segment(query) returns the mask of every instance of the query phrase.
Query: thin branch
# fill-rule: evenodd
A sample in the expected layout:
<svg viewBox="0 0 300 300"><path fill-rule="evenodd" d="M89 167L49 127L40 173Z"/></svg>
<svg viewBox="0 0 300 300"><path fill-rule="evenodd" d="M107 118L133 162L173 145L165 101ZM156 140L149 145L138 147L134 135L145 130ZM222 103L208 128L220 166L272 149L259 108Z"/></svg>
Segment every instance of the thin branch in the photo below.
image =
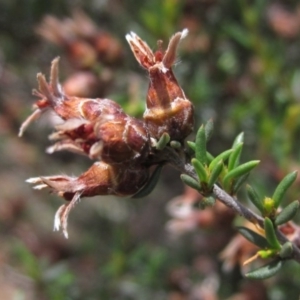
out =
<svg viewBox="0 0 300 300"><path fill-rule="evenodd" d="M241 203L231 196L218 186L214 185L213 189L213 193L217 199L225 205L233 210L244 218L252 223L257 224L264 229L264 219L246 207ZM160 156L165 158L171 165L182 173L190 176L196 180L199 180L194 170L192 165L188 162L184 163L186 158L181 155L172 148L166 147L162 152ZM293 243L293 250L292 258L300 264L300 249ZM277 237L281 244L283 244L289 241L284 234L277 229L276 232Z"/></svg>

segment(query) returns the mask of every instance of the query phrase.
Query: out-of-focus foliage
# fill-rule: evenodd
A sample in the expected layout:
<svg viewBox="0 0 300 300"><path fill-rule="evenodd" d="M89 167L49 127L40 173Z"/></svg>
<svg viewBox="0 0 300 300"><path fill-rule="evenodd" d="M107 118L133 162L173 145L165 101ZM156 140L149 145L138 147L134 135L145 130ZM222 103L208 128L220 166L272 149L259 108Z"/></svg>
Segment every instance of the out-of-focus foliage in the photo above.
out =
<svg viewBox="0 0 300 300"><path fill-rule="evenodd" d="M34 101L31 91L36 85L36 72L48 73L50 61L56 56L61 56L61 77L66 81L79 72L89 72L96 84L98 94L118 101L128 113L138 116L143 112L148 79L144 71L137 64L124 38L126 32L135 31L154 49L159 38L166 44L170 34L187 27L190 33L182 43L175 73L187 96L195 105L197 126L213 117L215 125L214 134L208 144L213 156L229 148L236 134L243 131L246 135L241 160L261 159L260 166L250 180L262 195L275 188L285 174L299 168L300 101L300 7L297 1L216 1L212 0L120 1L37 1L0 0L0 274L0 289L2 299L127 299L225 299L243 294L250 299L296 299L299 295L299 265L287 263L279 274L268 281L256 282L243 278L240 271L240 264L257 250L232 229L233 213L218 203L211 209L195 210L200 200L199 194L183 187L178 174L166 168L156 189L147 197L140 199L119 199L111 197L97 197L79 205L74 210L69 221L70 238L66 241L60 234L51 232L54 213L61 202L54 196L31 190L23 181L29 177L55 174L60 169L69 174L79 174L89 165L89 161L80 156L62 153L49 156L43 152L49 143L47 139L51 117L32 126L20 140L17 136L19 127ZM74 18L74 9L81 9L91 18L99 30L109 33L121 46L122 54L115 64L102 61L100 56L92 66L78 66L71 58L70 49L65 44L53 43L41 36L40 26L47 15L62 20ZM285 197L291 202L299 197L299 189L295 183ZM71 84L78 86L82 79Z"/></svg>

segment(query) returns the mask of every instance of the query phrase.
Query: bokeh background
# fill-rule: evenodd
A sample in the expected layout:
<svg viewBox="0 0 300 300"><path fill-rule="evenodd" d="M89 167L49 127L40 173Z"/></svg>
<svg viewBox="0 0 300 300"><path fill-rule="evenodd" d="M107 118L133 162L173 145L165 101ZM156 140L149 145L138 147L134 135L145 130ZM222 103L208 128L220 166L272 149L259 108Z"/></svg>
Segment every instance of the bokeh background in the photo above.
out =
<svg viewBox="0 0 300 300"><path fill-rule="evenodd" d="M133 300L164 299L173 300L256 299L299 299L300 267L291 261L277 277L261 282L246 280L242 275L246 268L241 266L242 260L251 256L256 251L242 239L235 236L234 223L243 223L221 205L203 210L190 204L200 200L199 196L184 187L176 171L165 168L158 185L151 195L141 199L98 197L83 200L72 212L69 221L69 239L65 240L61 234L52 231L54 213L63 200L44 191L35 191L24 181L29 177L63 173L77 175L87 169L91 161L78 155L67 153L45 154L45 148L50 145L48 138L54 122L52 116L45 116L29 128L21 139L17 136L21 122L30 114L34 98L30 92L37 87L35 75L39 72L49 75L50 61L60 55L60 77L67 92L86 97L108 97L122 104L127 113L139 117L143 113L148 81L146 73L138 66L124 38L126 33L133 31L140 35L155 51L157 39L163 39L165 47L170 36L177 31L187 27L190 33L180 46L178 58L174 71L186 94L195 104L197 126L212 118L215 124L214 134L209 144L210 153L217 154L231 146L236 135L245 132L245 148L242 159L261 159L261 164L249 180L262 195L272 195L274 187L287 172L300 168L299 133L300 107L300 6L298 1L186 0L121 1L90 0L80 1L0 0L0 299L122 299ZM287 195L286 204L299 197L299 179ZM242 190L238 198L249 205Z"/></svg>

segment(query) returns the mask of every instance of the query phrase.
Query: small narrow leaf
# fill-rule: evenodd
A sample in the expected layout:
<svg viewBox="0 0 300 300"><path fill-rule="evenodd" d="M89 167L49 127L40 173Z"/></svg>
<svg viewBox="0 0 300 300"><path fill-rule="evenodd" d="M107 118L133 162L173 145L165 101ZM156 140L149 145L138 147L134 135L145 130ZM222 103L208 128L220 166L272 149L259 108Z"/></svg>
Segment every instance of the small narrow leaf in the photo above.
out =
<svg viewBox="0 0 300 300"><path fill-rule="evenodd" d="M216 182L219 176L222 171L223 167L223 162L221 159L215 166L212 170L209 177L208 184L208 188L211 188Z"/></svg>
<svg viewBox="0 0 300 300"><path fill-rule="evenodd" d="M287 206L276 216L275 223L277 226L285 223L289 221L294 218L295 214L296 215L299 208L299 202L300 201L296 200L292 202Z"/></svg>
<svg viewBox="0 0 300 300"><path fill-rule="evenodd" d="M209 166L209 170L212 170L218 162L222 160L225 161L230 155L233 151L235 149L231 149L227 150L223 152L216 157L211 161Z"/></svg>
<svg viewBox="0 0 300 300"><path fill-rule="evenodd" d="M276 260L263 266L244 275L250 279L265 279L274 276L281 268L283 264L284 263L280 260Z"/></svg>
<svg viewBox="0 0 300 300"><path fill-rule="evenodd" d="M235 139L233 143L232 148L236 148L237 145L244 142L244 132L241 132Z"/></svg>
<svg viewBox="0 0 300 300"><path fill-rule="evenodd" d="M278 208L282 201L284 195L288 189L293 183L296 180L297 176L297 171L293 171L295 172L290 173L284 177L277 187L272 197L274 201L276 209L277 208Z"/></svg>
<svg viewBox="0 0 300 300"><path fill-rule="evenodd" d="M279 242L275 233L274 225L270 219L266 217L264 221L264 226L266 238L271 248L275 249L279 249L281 248L281 244Z"/></svg>
<svg viewBox="0 0 300 300"><path fill-rule="evenodd" d="M202 126L199 129L196 136L195 145L196 143L195 155L196 159L202 163L204 165L205 165L207 161L206 150L206 142L205 129L202 124Z"/></svg>
<svg viewBox="0 0 300 300"><path fill-rule="evenodd" d="M243 147L243 143L240 143L236 145L233 152L231 154L229 158L228 166L228 170L230 171L234 169L239 163L240 155Z"/></svg>
<svg viewBox="0 0 300 300"><path fill-rule="evenodd" d="M261 198L258 195L254 189L249 185L248 184L246 189L249 200L253 203L260 212L263 213L264 209L263 202Z"/></svg>
<svg viewBox="0 0 300 300"><path fill-rule="evenodd" d="M200 191L201 190L201 186L199 182L193 178L185 174L181 174L181 176L180 177L183 182L187 185L191 187L196 190Z"/></svg>
<svg viewBox="0 0 300 300"><path fill-rule="evenodd" d="M245 227L237 227L237 229L241 235L242 235L248 240L252 243L263 249L270 247L267 241L264 237L249 229Z"/></svg>
<svg viewBox="0 0 300 300"><path fill-rule="evenodd" d="M200 179L200 183L201 182L207 183L208 179L207 173L205 168L202 163L198 160L196 159L192 159L192 161L191 161L197 174L199 179Z"/></svg>
<svg viewBox="0 0 300 300"><path fill-rule="evenodd" d="M163 150L169 142L170 141L170 137L168 133L164 132L161 136L158 142L157 141L156 149L159 150Z"/></svg>
<svg viewBox="0 0 300 300"><path fill-rule="evenodd" d="M205 125L205 131L206 141L209 141L212 135L214 127L214 124L212 119L209 119Z"/></svg>
<svg viewBox="0 0 300 300"><path fill-rule="evenodd" d="M226 187L230 186L229 185L230 180L240 177L244 175L249 172L258 165L260 161L258 160L254 161L251 161L240 165L226 174L223 180L224 186Z"/></svg>
<svg viewBox="0 0 300 300"><path fill-rule="evenodd" d="M234 183L232 188L233 194L236 194L237 192L246 181L248 178L250 174L251 173L246 173L246 174L238 178Z"/></svg>
<svg viewBox="0 0 300 300"><path fill-rule="evenodd" d="M279 256L284 259L291 258L292 255L294 250L293 249L293 244L290 242L286 242L282 247L279 253Z"/></svg>
<svg viewBox="0 0 300 300"><path fill-rule="evenodd" d="M164 165L163 164L159 164L161 165L158 165L151 175L148 181L136 194L131 197L133 198L141 198L146 196L152 192L158 182L160 174Z"/></svg>
<svg viewBox="0 0 300 300"><path fill-rule="evenodd" d="M196 144L194 143L195 142L187 141L187 144L194 152L196 148Z"/></svg>
<svg viewBox="0 0 300 300"><path fill-rule="evenodd" d="M214 157L211 153L207 152L206 151L207 161L208 163L212 163L211 162L214 158Z"/></svg>

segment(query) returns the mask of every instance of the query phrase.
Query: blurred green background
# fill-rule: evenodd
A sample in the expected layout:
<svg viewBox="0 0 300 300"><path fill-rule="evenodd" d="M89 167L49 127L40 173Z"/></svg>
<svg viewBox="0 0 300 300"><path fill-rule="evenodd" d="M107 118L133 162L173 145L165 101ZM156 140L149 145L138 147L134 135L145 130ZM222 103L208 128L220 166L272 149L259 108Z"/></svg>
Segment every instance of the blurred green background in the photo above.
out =
<svg viewBox="0 0 300 300"><path fill-rule="evenodd" d="M300 267L291 262L279 276L263 282L243 280L238 263L226 271L219 255L234 235L232 217L222 223L223 215L217 215L204 228L200 225L205 215L195 213L193 221L183 218L180 224L175 222L176 217L166 207L175 196L188 199L189 195L180 181L178 173L166 167L157 187L152 194L142 199L121 199L113 197L98 197L83 200L72 212L69 221L70 238L66 241L60 233L52 232L53 217L62 200L45 192L33 191L24 181L30 177L62 173L79 175L92 163L84 157L68 153L45 154L45 148L51 144L47 137L51 132L51 117L42 118L27 130L22 138L18 138L18 127L28 115L35 100L30 91L36 87L36 75L39 71L49 76L50 62L56 55L61 57L61 81L70 83L67 87L90 97L105 96L121 103L127 112L138 117L143 113L148 81L147 74L138 66L125 40L125 34L133 30L155 50L157 39L163 39L165 47L172 33L187 27L190 33L180 46L178 58L174 71L187 96L195 105L197 126L211 118L215 121L215 131L209 146L212 153L217 154L229 147L237 134L244 131L246 148L242 159L261 159L261 165L249 181L263 194L271 195L276 184L288 171L300 169L299 133L300 107L300 6L298 1L187 0L119 1L92 0L78 1L0 0L0 266L0 299L126 299L130 300L167 299L171 300L252 299L299 299ZM89 31L83 26L76 27L79 10L86 15L85 22L98 30L100 38L95 44L95 29L91 37L77 31ZM286 203L299 197L299 179L289 193ZM79 73L85 75L80 79L71 76ZM87 82L88 89L80 86L81 82ZM232 252L232 259L238 261L237 254Z"/></svg>

